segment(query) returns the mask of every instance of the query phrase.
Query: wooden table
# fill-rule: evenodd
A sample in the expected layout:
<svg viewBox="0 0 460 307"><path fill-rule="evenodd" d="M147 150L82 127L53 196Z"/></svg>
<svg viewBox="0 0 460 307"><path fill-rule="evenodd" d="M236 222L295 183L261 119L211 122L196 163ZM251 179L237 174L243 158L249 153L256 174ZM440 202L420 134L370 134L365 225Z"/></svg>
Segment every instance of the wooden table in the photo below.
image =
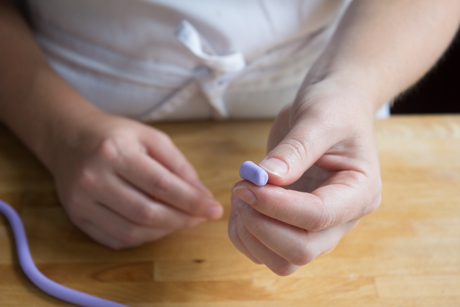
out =
<svg viewBox="0 0 460 307"><path fill-rule="evenodd" d="M50 278L70 287L132 306L210 307L267 306L460 306L460 116L431 116L427 117L396 117L375 122L380 155L383 181L383 202L376 212L364 218L354 230L347 234L333 252L316 260L289 277L278 277L262 266L255 265L234 248L227 236L227 222L230 203L230 187L238 178L238 166L245 160L259 161L264 155L265 142L271 123L267 121L213 122L162 124L157 127L169 133L197 169L203 180L225 207L226 214L222 220L207 223L135 249L112 251L95 243L71 224L58 203L51 176L6 128L0 127L0 198L11 203L19 212L24 221L33 257L41 271ZM0 306L70 306L44 294L29 282L18 266L11 234L5 219L0 219Z"/></svg>

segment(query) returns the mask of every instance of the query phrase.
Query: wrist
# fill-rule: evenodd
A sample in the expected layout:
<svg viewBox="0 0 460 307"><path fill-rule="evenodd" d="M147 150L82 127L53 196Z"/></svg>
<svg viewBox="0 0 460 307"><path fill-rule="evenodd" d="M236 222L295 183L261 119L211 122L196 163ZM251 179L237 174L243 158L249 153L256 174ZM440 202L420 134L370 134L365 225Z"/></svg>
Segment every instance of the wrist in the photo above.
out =
<svg viewBox="0 0 460 307"><path fill-rule="evenodd" d="M75 97L75 100L69 98L67 106L59 110L55 113L53 118L46 122L41 141L37 145L35 153L50 172L54 174L56 170L66 164L66 160L70 158L69 155L77 154L86 148L93 146L95 131L99 124L105 121L108 115L91 106L87 107L88 102L84 99L80 97Z"/></svg>
<svg viewBox="0 0 460 307"><path fill-rule="evenodd" d="M376 110L380 107L375 92L367 90L362 84L336 76L330 76L328 77L311 83L307 78L298 93L294 105L295 110L300 111L306 108L310 112L315 111L321 113L316 116L326 117L336 121L341 121L347 117L355 118L358 116L373 122Z"/></svg>
<svg viewBox="0 0 460 307"><path fill-rule="evenodd" d="M10 128L51 172L56 161L56 157L59 153L59 145L64 142L68 142L76 138L78 129L84 127L88 121L102 113L90 104L53 71L47 68L37 71L33 80L27 85L26 94L18 100L11 98L6 101L4 121Z"/></svg>
<svg viewBox="0 0 460 307"><path fill-rule="evenodd" d="M332 91L351 97L360 101L363 107L370 108L373 114L383 105L392 99L396 95L398 91L393 88L393 83L386 80L385 74L381 73L370 65L359 65L355 63L343 63L343 61L334 61L326 52L311 68L304 81L302 88L307 88L316 85L326 86L330 87Z"/></svg>

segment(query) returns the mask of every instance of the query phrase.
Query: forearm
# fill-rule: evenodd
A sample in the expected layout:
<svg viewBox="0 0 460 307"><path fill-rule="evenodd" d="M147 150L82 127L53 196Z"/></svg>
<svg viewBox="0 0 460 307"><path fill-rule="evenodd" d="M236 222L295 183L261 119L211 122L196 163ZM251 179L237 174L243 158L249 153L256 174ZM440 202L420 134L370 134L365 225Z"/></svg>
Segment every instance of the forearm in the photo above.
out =
<svg viewBox="0 0 460 307"><path fill-rule="evenodd" d="M39 158L49 168L53 157L49 154L52 150L53 140L57 132L62 133L77 121L89 120L99 112L94 108L53 71L47 62L32 36L28 27L21 17L7 1L0 1L0 42L8 42L0 47L0 118Z"/></svg>
<svg viewBox="0 0 460 307"><path fill-rule="evenodd" d="M379 1L355 0L345 14L333 38L324 53L315 64L305 80L306 85L327 81L362 93L365 99L372 102L371 110L374 110L412 85L426 73L436 62L447 48L455 34L460 20L460 2L451 0L434 1L430 0L395 0Z"/></svg>

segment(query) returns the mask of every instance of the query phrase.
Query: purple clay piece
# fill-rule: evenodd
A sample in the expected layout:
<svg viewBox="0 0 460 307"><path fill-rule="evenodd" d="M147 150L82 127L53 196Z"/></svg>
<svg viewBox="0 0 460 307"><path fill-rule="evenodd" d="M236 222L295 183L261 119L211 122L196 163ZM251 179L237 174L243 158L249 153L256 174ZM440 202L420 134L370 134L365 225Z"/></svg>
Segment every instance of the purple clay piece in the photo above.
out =
<svg viewBox="0 0 460 307"><path fill-rule="evenodd" d="M35 265L31 256L23 224L19 216L13 208L4 201L0 200L0 211L8 220L12 229L14 238L16 243L16 247L20 266L29 279L40 289L50 295L62 300L78 306L89 307L128 307L122 304L97 297L68 288L49 279L40 272Z"/></svg>
<svg viewBox="0 0 460 307"><path fill-rule="evenodd" d="M258 186L263 186L267 184L268 180L268 173L262 168L256 164L250 161L245 161L241 166L239 170L239 173L240 177L253 183Z"/></svg>

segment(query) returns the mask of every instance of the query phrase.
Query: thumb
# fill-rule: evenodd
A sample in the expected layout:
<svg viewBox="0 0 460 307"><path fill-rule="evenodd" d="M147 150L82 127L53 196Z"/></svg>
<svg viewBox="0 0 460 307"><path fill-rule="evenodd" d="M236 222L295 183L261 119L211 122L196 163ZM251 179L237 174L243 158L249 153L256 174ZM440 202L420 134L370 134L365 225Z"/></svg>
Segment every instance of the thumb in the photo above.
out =
<svg viewBox="0 0 460 307"><path fill-rule="evenodd" d="M269 175L269 179L268 183L279 186L284 186L289 185L295 182L328 150L338 141L339 137L337 130L328 129L325 124L313 119L304 119L297 122L277 146L271 150L259 164L259 166L266 170Z"/></svg>

